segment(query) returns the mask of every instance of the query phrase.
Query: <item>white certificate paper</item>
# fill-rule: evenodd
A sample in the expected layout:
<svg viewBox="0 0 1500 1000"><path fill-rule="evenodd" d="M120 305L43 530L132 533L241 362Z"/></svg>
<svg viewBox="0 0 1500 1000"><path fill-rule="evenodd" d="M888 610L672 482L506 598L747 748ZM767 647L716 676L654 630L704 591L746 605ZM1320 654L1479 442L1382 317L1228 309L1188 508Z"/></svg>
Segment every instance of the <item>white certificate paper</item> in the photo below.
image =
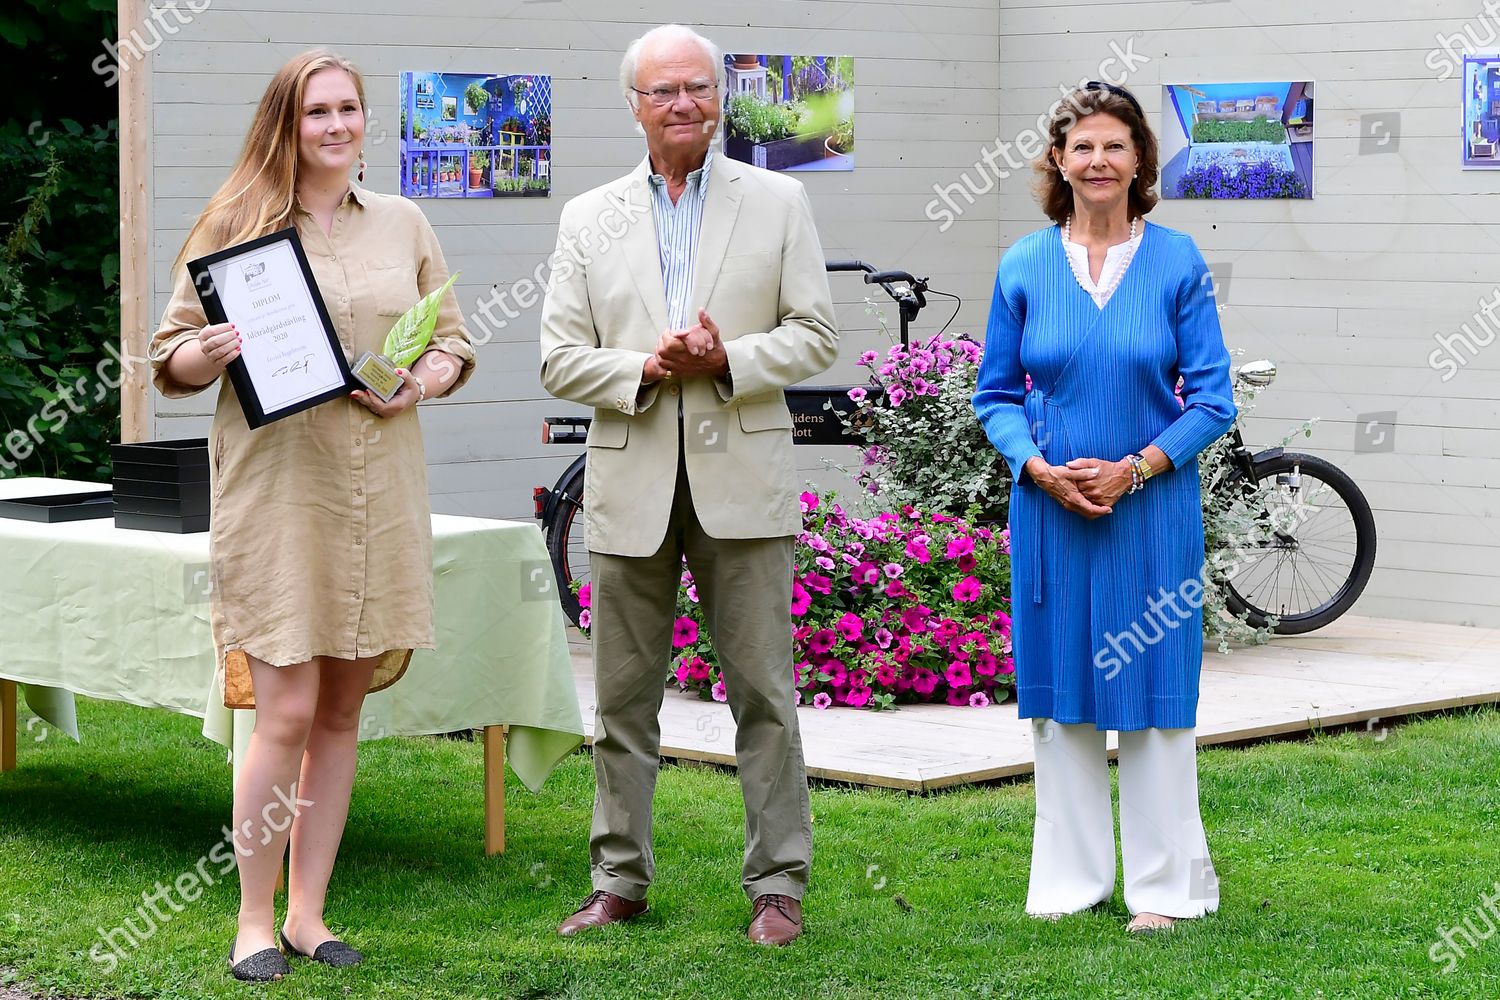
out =
<svg viewBox="0 0 1500 1000"><path fill-rule="evenodd" d="M291 243L283 240L207 266L226 319L234 324L243 338L241 358L264 412L268 418L317 396L342 388L347 382L321 320L318 307Z"/></svg>

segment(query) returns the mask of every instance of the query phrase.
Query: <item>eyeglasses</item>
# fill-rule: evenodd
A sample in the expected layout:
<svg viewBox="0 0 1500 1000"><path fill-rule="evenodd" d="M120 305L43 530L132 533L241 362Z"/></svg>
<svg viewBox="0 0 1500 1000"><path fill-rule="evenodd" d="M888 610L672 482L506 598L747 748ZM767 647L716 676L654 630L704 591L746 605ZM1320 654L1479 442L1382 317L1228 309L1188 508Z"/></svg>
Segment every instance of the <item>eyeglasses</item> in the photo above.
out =
<svg viewBox="0 0 1500 1000"><path fill-rule="evenodd" d="M648 97L655 106L662 107L674 103L680 93L685 91L694 101L704 101L710 99L717 90L717 82L693 82L674 87L660 87L645 91L634 87L630 88L636 93Z"/></svg>
<svg viewBox="0 0 1500 1000"><path fill-rule="evenodd" d="M1088 81L1083 89L1091 91L1098 91L1103 90L1120 97L1127 101L1141 118L1145 119L1145 113L1135 97L1128 91L1121 87L1103 81Z"/></svg>

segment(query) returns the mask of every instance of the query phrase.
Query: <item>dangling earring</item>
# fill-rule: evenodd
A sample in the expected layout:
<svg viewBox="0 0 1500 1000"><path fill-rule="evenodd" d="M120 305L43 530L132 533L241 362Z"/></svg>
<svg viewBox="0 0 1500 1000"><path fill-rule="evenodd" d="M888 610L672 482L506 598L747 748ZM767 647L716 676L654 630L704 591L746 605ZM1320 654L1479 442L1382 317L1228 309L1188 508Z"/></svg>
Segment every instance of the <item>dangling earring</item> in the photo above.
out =
<svg viewBox="0 0 1500 1000"><path fill-rule="evenodd" d="M366 165L365 158L365 154L362 149L359 155L359 169L357 177L359 182L363 183L365 176Z"/></svg>

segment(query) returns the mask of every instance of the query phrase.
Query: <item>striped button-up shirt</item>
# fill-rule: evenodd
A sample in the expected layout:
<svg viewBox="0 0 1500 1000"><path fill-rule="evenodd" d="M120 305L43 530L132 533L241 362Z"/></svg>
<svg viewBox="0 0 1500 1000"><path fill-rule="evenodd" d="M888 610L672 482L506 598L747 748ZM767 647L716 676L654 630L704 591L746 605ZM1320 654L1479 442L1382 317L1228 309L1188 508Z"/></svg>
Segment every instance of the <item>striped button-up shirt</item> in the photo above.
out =
<svg viewBox="0 0 1500 1000"><path fill-rule="evenodd" d="M713 152L710 147L702 167L688 174L685 188L674 205L662 174L653 173L649 176L653 199L653 215L656 228L669 325L674 329L688 329L697 319L689 316L699 234Z"/></svg>

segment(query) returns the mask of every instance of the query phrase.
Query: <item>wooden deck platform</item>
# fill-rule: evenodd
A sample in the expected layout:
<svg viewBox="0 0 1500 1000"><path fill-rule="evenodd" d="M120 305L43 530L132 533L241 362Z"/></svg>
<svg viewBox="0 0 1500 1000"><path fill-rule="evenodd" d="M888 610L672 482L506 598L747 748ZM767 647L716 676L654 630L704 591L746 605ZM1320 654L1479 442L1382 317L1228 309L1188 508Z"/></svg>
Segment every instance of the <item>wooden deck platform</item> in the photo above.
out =
<svg viewBox="0 0 1500 1000"><path fill-rule="evenodd" d="M1230 743L1339 725L1364 724L1379 732L1380 720L1475 704L1500 703L1500 630L1346 616L1327 628L1304 636L1279 638L1266 646L1205 655L1197 735L1200 744ZM814 777L863 785L921 791L1030 773L1033 766L1030 724L1017 718L1015 702L980 709L927 705L880 713L840 708L820 711L804 707L802 731L808 773ZM668 689L661 715L664 757L734 765L734 725L727 706L673 691ZM595 700L588 649L580 639L573 647L574 670L587 733L592 734Z"/></svg>

